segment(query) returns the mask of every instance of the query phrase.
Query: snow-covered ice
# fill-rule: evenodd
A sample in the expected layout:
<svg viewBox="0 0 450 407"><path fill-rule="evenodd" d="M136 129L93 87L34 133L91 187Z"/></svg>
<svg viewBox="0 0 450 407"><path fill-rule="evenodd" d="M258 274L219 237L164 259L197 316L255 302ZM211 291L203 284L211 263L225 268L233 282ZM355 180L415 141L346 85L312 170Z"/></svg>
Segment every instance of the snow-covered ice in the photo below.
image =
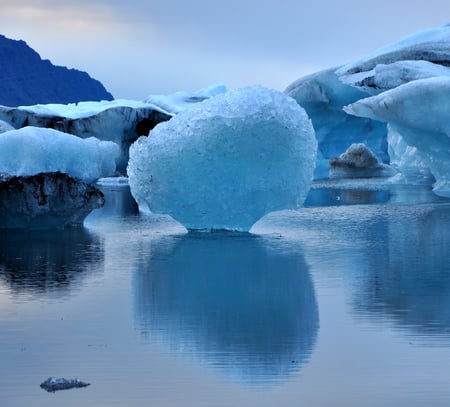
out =
<svg viewBox="0 0 450 407"><path fill-rule="evenodd" d="M131 146L128 170L131 191L142 210L149 209L154 212L169 214L189 229L219 229L248 231L254 223L268 212L301 206L310 187L315 162L317 145L312 124L305 112L294 100L280 92L256 86L233 90L216 96L180 113L169 121L158 125L151 132L149 137L141 137Z"/></svg>
<svg viewBox="0 0 450 407"><path fill-rule="evenodd" d="M372 151L367 146L362 143L354 143L343 153L338 157L330 159L330 178L340 177L345 178L356 178L387 177L395 175L396 171L388 165L381 163Z"/></svg>
<svg viewBox="0 0 450 407"><path fill-rule="evenodd" d="M114 142L101 141L93 137L85 139L55 130L28 126L18 130L11 130L0 135L0 173L19 176L26 175L33 175L43 172L62 172L89 183L103 177L114 175L116 168L116 160L120 153L119 147Z"/></svg>
<svg viewBox="0 0 450 407"><path fill-rule="evenodd" d="M373 69L369 71L357 73L341 77L342 82L358 87L368 93L374 95L379 93L396 87L414 80L423 79L439 76L450 76L450 68L427 61L398 61L391 64L379 64Z"/></svg>
<svg viewBox="0 0 450 407"><path fill-rule="evenodd" d="M450 196L450 123L449 119L450 103L450 77L438 77L414 81L372 97L360 100L346 107L345 111L356 116L367 117L388 122L391 129L403 138L408 145L415 148L420 154L420 158L426 163L436 180L434 191L438 194L444 196Z"/></svg>
<svg viewBox="0 0 450 407"><path fill-rule="evenodd" d="M391 64L398 61L426 61L445 66L450 66L450 24L440 26L415 33L394 43L381 48L366 56L354 62L348 64L340 68L336 71L339 76L343 76L370 71L380 64Z"/></svg>
<svg viewBox="0 0 450 407"><path fill-rule="evenodd" d="M335 73L336 68L331 68L299 79L287 87L285 93L294 98L306 111L312 121L318 143L317 163L314 175L316 179L327 178L329 173L329 159L340 154L352 143L364 143L385 163L389 162L387 151L386 124L366 118L353 117L342 110L343 106L347 105L367 96L366 93L340 81Z"/></svg>

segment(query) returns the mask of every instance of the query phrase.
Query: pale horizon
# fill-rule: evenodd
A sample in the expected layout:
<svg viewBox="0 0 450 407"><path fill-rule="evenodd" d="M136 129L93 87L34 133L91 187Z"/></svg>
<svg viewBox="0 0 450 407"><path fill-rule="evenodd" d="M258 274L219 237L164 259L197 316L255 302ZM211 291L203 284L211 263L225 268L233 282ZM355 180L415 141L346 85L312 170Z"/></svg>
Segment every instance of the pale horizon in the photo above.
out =
<svg viewBox="0 0 450 407"><path fill-rule="evenodd" d="M370 2L348 0L337 3L323 2L311 4L291 0L265 6L255 0L219 2L215 3L199 0L187 4L174 0L153 4L140 0L121 1L89 0L58 1L54 0L27 0L21 1L1 0L2 12L0 16L1 33L10 39L22 39L44 59L48 59L54 64L85 71L101 82L115 98L141 100L150 94L167 94L182 90L193 91L215 84L223 84L231 88L258 84L283 91L291 83L302 76L350 62L381 47L421 30L445 24L450 13L450 3L442 0L429 0L426 5L414 6L403 0L392 4L385 0L379 0L376 10Z"/></svg>

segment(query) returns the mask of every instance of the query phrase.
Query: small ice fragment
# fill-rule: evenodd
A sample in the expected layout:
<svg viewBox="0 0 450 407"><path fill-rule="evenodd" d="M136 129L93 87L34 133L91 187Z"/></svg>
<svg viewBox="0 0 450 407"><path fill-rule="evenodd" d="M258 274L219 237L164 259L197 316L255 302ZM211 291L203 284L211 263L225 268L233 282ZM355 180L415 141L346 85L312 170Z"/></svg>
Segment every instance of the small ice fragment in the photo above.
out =
<svg viewBox="0 0 450 407"><path fill-rule="evenodd" d="M82 381L76 378L70 379L50 377L42 383L41 383L40 387L49 392L55 392L61 390L66 390L74 388L80 388L89 386L91 384Z"/></svg>

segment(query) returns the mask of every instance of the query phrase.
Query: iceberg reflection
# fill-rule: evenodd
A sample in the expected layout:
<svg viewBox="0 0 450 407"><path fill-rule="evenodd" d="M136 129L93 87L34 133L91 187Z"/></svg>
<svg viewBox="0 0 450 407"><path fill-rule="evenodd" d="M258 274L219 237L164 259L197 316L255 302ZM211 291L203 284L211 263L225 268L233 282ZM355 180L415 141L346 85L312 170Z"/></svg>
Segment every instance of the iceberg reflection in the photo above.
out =
<svg viewBox="0 0 450 407"><path fill-rule="evenodd" d="M401 213L388 219L385 223L384 236L372 236L377 248L368 255L366 273L358 279L361 283L354 300L354 305L358 314L392 319L399 328L406 329L415 335L424 336L428 338L450 338L450 209L448 205L418 208L410 214Z"/></svg>
<svg viewBox="0 0 450 407"><path fill-rule="evenodd" d="M203 364L214 367L225 375L248 384L265 383L284 379L298 371L309 359L315 344L319 326L319 316L313 284L301 250L287 252L282 246L282 241L248 234L240 235L191 233L153 243L151 256L141 262L134 278L135 310L138 328L144 336L161 341L173 350L192 356Z"/></svg>
<svg viewBox="0 0 450 407"><path fill-rule="evenodd" d="M88 272L103 268L104 254L103 241L83 228L70 228L65 230L33 231L10 231L0 236L0 280L5 286L18 293L43 294L63 292L78 285Z"/></svg>

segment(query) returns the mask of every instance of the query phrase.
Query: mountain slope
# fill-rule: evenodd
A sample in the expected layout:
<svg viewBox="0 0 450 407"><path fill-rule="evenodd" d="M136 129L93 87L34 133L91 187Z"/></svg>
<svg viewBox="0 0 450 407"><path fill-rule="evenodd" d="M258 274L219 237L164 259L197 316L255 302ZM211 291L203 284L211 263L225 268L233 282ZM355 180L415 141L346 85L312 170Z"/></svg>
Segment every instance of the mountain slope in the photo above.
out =
<svg viewBox="0 0 450 407"><path fill-rule="evenodd" d="M60 66L54 66L49 60L42 60L38 53L31 48L23 41L11 40L0 34L0 105L12 106L55 103L67 104L82 101L112 100L113 96L108 92L100 82L92 78L85 72Z"/></svg>

